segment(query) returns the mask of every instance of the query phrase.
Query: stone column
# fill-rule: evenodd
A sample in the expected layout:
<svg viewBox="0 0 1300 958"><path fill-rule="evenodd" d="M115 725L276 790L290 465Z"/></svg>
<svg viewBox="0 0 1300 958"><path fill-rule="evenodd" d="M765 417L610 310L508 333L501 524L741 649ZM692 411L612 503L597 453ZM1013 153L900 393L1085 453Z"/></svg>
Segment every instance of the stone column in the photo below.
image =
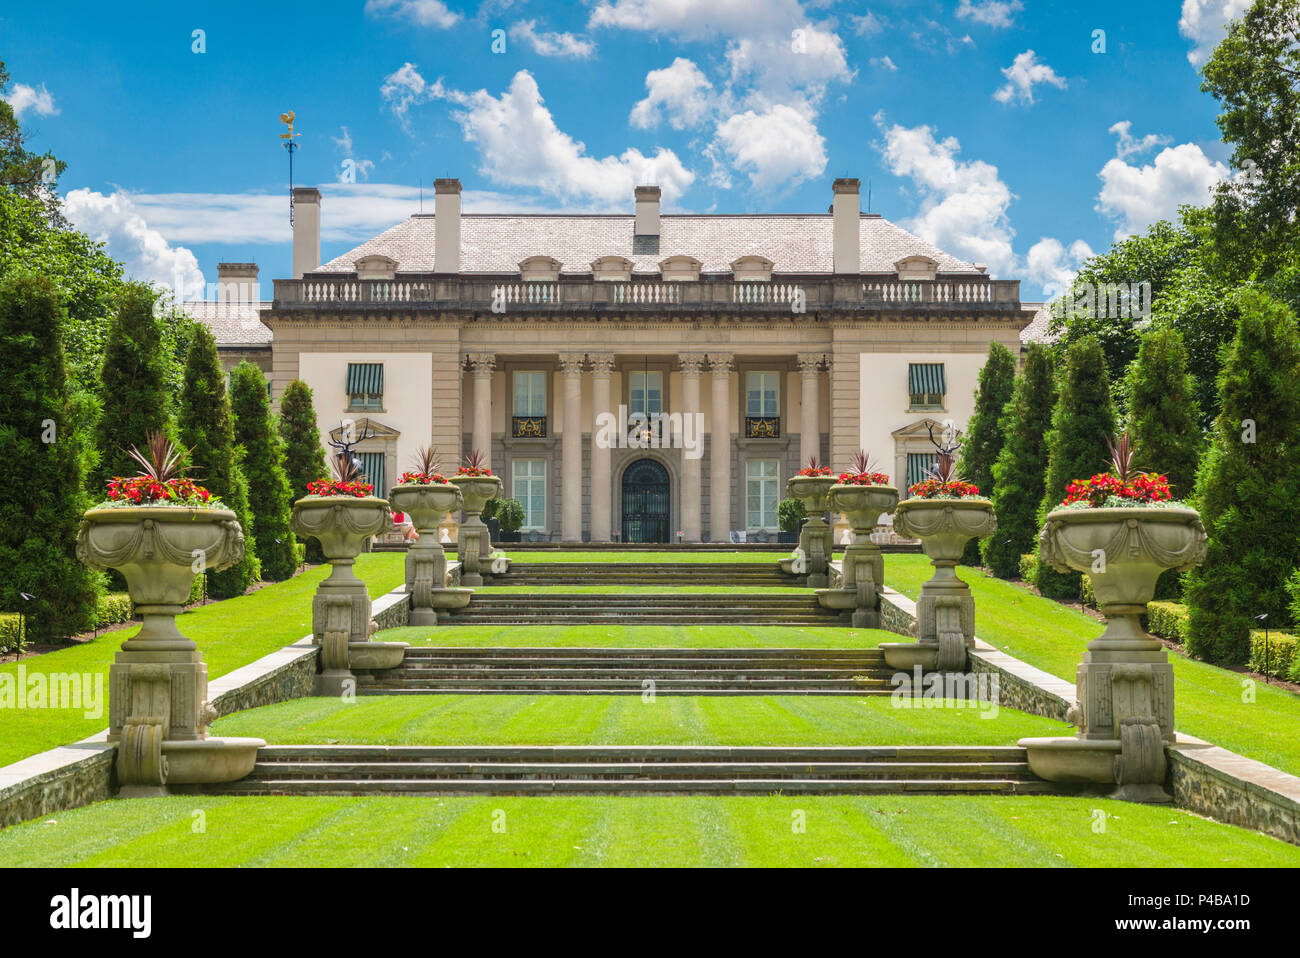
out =
<svg viewBox="0 0 1300 958"><path fill-rule="evenodd" d="M799 353L797 357L801 375L800 453L799 462L800 468L805 467L811 457L820 455L819 377L823 355L814 353Z"/></svg>
<svg viewBox="0 0 1300 958"><path fill-rule="evenodd" d="M580 541L582 529L582 466L581 381L584 358L582 353L560 355L559 361L564 377L564 394L561 473L562 501L561 537L565 541Z"/></svg>
<svg viewBox="0 0 1300 958"><path fill-rule="evenodd" d="M473 388L473 422L471 443L473 448L482 454L485 465L491 466L492 438L491 428L492 418L491 402L492 392L492 377L495 359L494 355L489 353L471 353L466 357L474 377Z"/></svg>
<svg viewBox="0 0 1300 958"><path fill-rule="evenodd" d="M710 354L712 396L710 424L711 437L710 516L710 539L715 542L729 542L731 518L731 453L730 436L732 418L729 401L733 356Z"/></svg>
<svg viewBox="0 0 1300 958"><path fill-rule="evenodd" d="M683 441L682 456L681 519L684 542L698 542L702 540L702 446L696 446L694 457ZM683 389L683 406L682 421L683 437L692 436L702 443L702 434L696 425L700 407L700 377L704 362L703 354L681 354L679 358Z"/></svg>
<svg viewBox="0 0 1300 958"><path fill-rule="evenodd" d="M617 414L612 403L610 387L614 361L614 353L591 354L593 389L592 405L593 415L591 457L591 541L596 542L611 542L612 522L611 479L611 450L607 444L597 442L598 431L594 421L603 413Z"/></svg>

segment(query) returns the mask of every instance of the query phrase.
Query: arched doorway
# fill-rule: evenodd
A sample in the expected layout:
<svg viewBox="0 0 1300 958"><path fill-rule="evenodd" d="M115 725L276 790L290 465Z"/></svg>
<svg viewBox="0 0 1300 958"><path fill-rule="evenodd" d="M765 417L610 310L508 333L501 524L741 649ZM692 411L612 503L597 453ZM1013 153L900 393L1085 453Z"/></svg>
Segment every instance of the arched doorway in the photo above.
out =
<svg viewBox="0 0 1300 958"><path fill-rule="evenodd" d="M622 474L622 538L624 542L669 542L670 508L670 489L668 472L662 464L652 459L642 459L632 462Z"/></svg>

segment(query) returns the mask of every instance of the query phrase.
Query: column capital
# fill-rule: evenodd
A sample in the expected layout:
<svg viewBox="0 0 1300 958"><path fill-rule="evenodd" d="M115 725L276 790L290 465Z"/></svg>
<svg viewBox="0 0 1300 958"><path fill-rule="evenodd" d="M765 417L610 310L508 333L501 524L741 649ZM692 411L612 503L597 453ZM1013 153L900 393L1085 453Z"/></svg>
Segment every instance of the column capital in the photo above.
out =
<svg viewBox="0 0 1300 958"><path fill-rule="evenodd" d="M477 374L489 374L493 371L495 362L495 355L492 353L485 353L478 352L474 353L466 353L465 360L468 366Z"/></svg>
<svg viewBox="0 0 1300 958"><path fill-rule="evenodd" d="M823 353L799 353L796 357L802 375L816 375L820 370L821 365L828 359Z"/></svg>
<svg viewBox="0 0 1300 958"><path fill-rule="evenodd" d="M606 378L612 375L615 364L615 353L595 353L588 355L592 370L593 376Z"/></svg>
<svg viewBox="0 0 1300 958"><path fill-rule="evenodd" d="M558 357L558 361L561 369L565 376L580 376L583 370L585 354L581 353L561 353Z"/></svg>
<svg viewBox="0 0 1300 958"><path fill-rule="evenodd" d="M678 356L679 363L683 376L699 376L705 363L705 355L701 353L683 353Z"/></svg>
<svg viewBox="0 0 1300 958"><path fill-rule="evenodd" d="M734 371L734 354L714 354L710 353L708 358L711 370L714 376L728 376Z"/></svg>

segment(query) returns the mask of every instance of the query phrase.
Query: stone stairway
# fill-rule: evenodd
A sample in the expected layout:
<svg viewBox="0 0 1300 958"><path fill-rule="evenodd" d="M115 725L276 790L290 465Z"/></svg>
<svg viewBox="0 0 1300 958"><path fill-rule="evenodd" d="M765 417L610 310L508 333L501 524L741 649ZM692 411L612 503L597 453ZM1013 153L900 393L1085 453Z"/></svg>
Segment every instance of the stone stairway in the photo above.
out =
<svg viewBox="0 0 1300 958"><path fill-rule="evenodd" d="M466 608L452 611L442 624L475 626L597 624L624 625L690 625L851 626L851 613L823 609L812 594L712 593L690 593L684 585L683 591L668 593L503 593L477 592Z"/></svg>
<svg viewBox="0 0 1300 958"><path fill-rule="evenodd" d="M490 584L508 586L604 585L723 586L747 586L770 587L797 585L797 581L779 571L778 560L783 557L783 552L764 562L694 563L529 563L525 556L513 563L508 573L492 577Z"/></svg>
<svg viewBox="0 0 1300 958"><path fill-rule="evenodd" d="M1061 793L1061 787L1037 779L1029 770L1024 749L1014 747L891 746L887 747L565 746L399 746L306 745L264 747L252 775L236 783L181 787L178 791L208 794L299 795L594 794L1022 794Z"/></svg>
<svg viewBox="0 0 1300 958"><path fill-rule="evenodd" d="M428 694L641 694L652 687L656 695L890 695L889 671L879 650L650 648L644 649L590 648L499 648L411 647L401 667L374 673L374 680L357 688L360 695Z"/></svg>

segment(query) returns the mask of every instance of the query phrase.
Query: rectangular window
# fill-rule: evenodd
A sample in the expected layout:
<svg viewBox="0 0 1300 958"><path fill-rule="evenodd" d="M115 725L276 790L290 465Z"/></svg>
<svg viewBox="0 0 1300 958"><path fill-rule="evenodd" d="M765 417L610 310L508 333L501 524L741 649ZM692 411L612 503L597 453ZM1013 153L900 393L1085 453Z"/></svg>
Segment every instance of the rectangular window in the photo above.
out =
<svg viewBox="0 0 1300 958"><path fill-rule="evenodd" d="M750 417L779 417L779 388L780 374L776 372L748 372L746 379L746 415Z"/></svg>
<svg viewBox="0 0 1300 958"><path fill-rule="evenodd" d="M517 459L512 461L512 497L521 503L524 509L525 516L521 531L544 531L546 527L546 459Z"/></svg>
<svg viewBox="0 0 1300 958"><path fill-rule="evenodd" d="M909 367L909 383L910 409L943 409L946 388L944 363L911 363Z"/></svg>
<svg viewBox="0 0 1300 958"><path fill-rule="evenodd" d="M907 458L907 487L927 479L936 463L936 455L931 453L908 453Z"/></svg>
<svg viewBox="0 0 1300 958"><path fill-rule="evenodd" d="M662 371L636 371L628 373L629 387L629 415L643 414L652 415L663 413L663 392Z"/></svg>
<svg viewBox="0 0 1300 958"><path fill-rule="evenodd" d="M346 391L349 398L349 410L382 410L383 390L383 363L349 363L347 369Z"/></svg>
<svg viewBox="0 0 1300 958"><path fill-rule="evenodd" d="M761 530L776 531L778 527L777 520L777 504L779 499L778 462L776 459L748 460L746 464L746 527L748 532Z"/></svg>
<svg viewBox="0 0 1300 958"><path fill-rule="evenodd" d="M513 384L513 416L518 417L546 417L546 374L541 371L519 371L514 373Z"/></svg>
<svg viewBox="0 0 1300 958"><path fill-rule="evenodd" d="M385 485L385 458L383 453L364 453L357 454L366 477L365 481L372 484L374 488L372 494L381 498L387 496L387 489Z"/></svg>

